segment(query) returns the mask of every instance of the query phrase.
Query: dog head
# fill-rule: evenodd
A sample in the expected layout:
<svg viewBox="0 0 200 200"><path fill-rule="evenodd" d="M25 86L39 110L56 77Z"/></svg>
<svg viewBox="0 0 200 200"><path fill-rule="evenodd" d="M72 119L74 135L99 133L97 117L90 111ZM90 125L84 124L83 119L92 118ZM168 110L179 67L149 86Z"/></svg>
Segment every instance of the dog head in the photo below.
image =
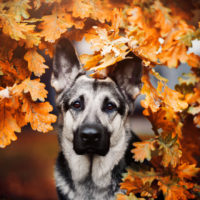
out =
<svg viewBox="0 0 200 200"><path fill-rule="evenodd" d="M63 125L60 137L60 140L68 140L73 144L73 148L76 153L80 155L85 154L95 154L103 156L107 154L110 148L115 146L125 134L125 125L128 114L133 112L133 102L139 91L141 83L141 77L142 69L141 60L136 57L119 62L112 73L106 79L96 79L89 77L81 67L78 57L73 46L68 40L63 38L57 43L53 63L53 70L51 82L57 93L56 104L60 109L62 118L61 123Z"/></svg>

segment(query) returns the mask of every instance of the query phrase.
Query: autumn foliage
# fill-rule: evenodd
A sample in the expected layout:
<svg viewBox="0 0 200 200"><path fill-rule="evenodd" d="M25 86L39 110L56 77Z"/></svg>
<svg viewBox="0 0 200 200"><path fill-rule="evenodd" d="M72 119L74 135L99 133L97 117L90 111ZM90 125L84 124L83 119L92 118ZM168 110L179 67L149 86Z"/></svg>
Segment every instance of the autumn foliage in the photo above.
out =
<svg viewBox="0 0 200 200"><path fill-rule="evenodd" d="M91 70L96 78L104 78L109 70L109 66L113 65L117 62L126 58L127 54L131 51L143 60L144 70L142 79L143 85L141 92L146 98L140 102L144 109L143 113L151 122L155 137L142 142L135 143L132 151L134 160L142 163L146 160L151 161L151 167L137 170L129 168L120 186L126 193L117 195L118 200L156 199L162 193L166 200L175 200L196 199L200 198L200 189L197 176L200 169L196 167L199 161L200 113L200 56L188 52L193 40L200 39L200 24L197 19L199 5L198 1L164 0L123 0L119 1L109 0L73 0L69 1L55 0L0 0L0 146L4 147L17 139L15 132L20 132L22 127L29 123L33 130L44 132L52 130L52 125L56 120L56 116L50 113L52 109L50 103L45 101L47 94L44 84L40 82L40 78L48 67L45 63L45 58L41 55L42 51L52 58L55 44L60 37L67 37L73 40L79 41L83 39L90 43L94 55L81 55L81 61L85 70ZM178 68L181 63L187 63L191 68L191 72L180 79L174 91L167 86L167 80L154 70L155 65L162 65L169 68ZM158 80L157 88L152 85L150 75Z"/></svg>

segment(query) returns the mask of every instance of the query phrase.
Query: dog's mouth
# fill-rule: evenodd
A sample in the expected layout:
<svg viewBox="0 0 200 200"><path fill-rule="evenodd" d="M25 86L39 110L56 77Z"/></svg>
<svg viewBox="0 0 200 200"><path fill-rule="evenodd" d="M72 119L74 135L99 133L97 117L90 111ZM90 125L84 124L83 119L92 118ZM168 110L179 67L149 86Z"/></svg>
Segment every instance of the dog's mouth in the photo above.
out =
<svg viewBox="0 0 200 200"><path fill-rule="evenodd" d="M108 148L103 147L105 148L94 148L90 147L86 148L75 147L74 145L74 148L75 152L79 155L88 155L92 156L94 155L105 156L109 150L109 146Z"/></svg>

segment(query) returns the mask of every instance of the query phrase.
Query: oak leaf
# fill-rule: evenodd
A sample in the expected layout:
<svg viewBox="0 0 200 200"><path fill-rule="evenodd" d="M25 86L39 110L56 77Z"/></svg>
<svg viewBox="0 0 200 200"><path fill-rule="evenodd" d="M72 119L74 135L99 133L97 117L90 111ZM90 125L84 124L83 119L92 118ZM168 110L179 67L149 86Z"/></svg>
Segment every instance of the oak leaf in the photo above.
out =
<svg viewBox="0 0 200 200"><path fill-rule="evenodd" d="M10 36L13 39L17 40L17 41L21 39L26 39L26 34L30 32L33 32L35 28L35 25L24 23L22 23L16 22L14 16L10 15L6 14L0 15L0 17L3 29L3 33Z"/></svg>
<svg viewBox="0 0 200 200"><path fill-rule="evenodd" d="M187 200L191 198L192 200L194 197L194 195L193 195L186 189L182 186L181 186L174 184L169 185L169 183L163 184L161 181L159 182L158 183L160 187L160 191L161 189L165 197L165 200Z"/></svg>
<svg viewBox="0 0 200 200"><path fill-rule="evenodd" d="M21 132L21 129L19 125L17 124L15 116L15 113L11 112L11 108L7 107L7 100L2 101L4 102L1 101L0 106L0 141L0 147L4 148L6 146L10 144L11 140L14 141L17 139L15 132ZM13 107L12 109L14 110Z"/></svg>
<svg viewBox="0 0 200 200"><path fill-rule="evenodd" d="M142 78L143 86L141 90L141 94L142 94L146 95L145 100L142 100L141 103L142 107L146 108L145 109L143 112L144 115L150 115L149 111L148 113L148 108L150 108L153 113L158 111L160 108L161 103L161 99L160 99L159 95L156 90L153 86L150 81L150 78L147 72L145 72Z"/></svg>
<svg viewBox="0 0 200 200"><path fill-rule="evenodd" d="M30 78L26 78L21 84L14 86L13 90L12 88L13 93L19 96L22 92L27 93L29 92L33 101L35 101L39 99L40 101L44 101L47 96L47 92L48 93L45 89L45 84L40 82L40 79L30 80Z"/></svg>
<svg viewBox="0 0 200 200"><path fill-rule="evenodd" d="M13 15L17 23L18 22L19 22L23 20L23 19L27 19L31 16L30 15L27 10L30 9L31 9L31 7L29 3L30 3L30 0L14 0L12 1L8 1L6 4L6 5L9 9L8 10L8 14Z"/></svg>
<svg viewBox="0 0 200 200"><path fill-rule="evenodd" d="M187 178L185 179L190 179L195 176L200 172L200 168L197 168L195 164L190 165L185 163L181 164L183 165L179 165L177 169L178 177L182 179Z"/></svg>
<svg viewBox="0 0 200 200"><path fill-rule="evenodd" d="M46 71L44 70L48 68L48 66L44 64L45 60L35 49L30 49L32 50L28 50L24 56L24 58L28 63L28 68L32 73L33 71L36 76L40 76Z"/></svg>
<svg viewBox="0 0 200 200"><path fill-rule="evenodd" d="M46 132L52 130L53 128L51 125L52 122L53 124L56 120L56 116L52 114L48 114L53 110L53 107L48 103L50 102L39 103L35 103L26 98L23 99L22 112L26 113L25 114L25 118L26 122L29 122L33 130L36 130L42 132Z"/></svg>
<svg viewBox="0 0 200 200"><path fill-rule="evenodd" d="M133 157L135 161L140 161L142 163L146 158L149 162L151 159L151 152L155 150L155 141L153 140L148 140L150 141L136 142L132 144L136 147L131 151L134 155Z"/></svg>
<svg viewBox="0 0 200 200"><path fill-rule="evenodd" d="M159 147L159 155L162 156L162 160L161 164L165 167L168 167L170 165L174 168L179 164L182 153L180 149L179 144L178 145L177 140L178 136L177 136L173 138L172 139L172 135L168 133L166 136L160 136L158 142L160 146Z"/></svg>
<svg viewBox="0 0 200 200"><path fill-rule="evenodd" d="M54 42L59 38L60 38L61 34L67 31L67 29L72 27L74 25L72 17L70 14L64 12L64 10L59 10L55 9L51 15L47 15L42 17L43 22L40 24L39 28L42 30L40 34L45 38L45 41L53 43L51 42Z"/></svg>
<svg viewBox="0 0 200 200"><path fill-rule="evenodd" d="M164 91L162 94L163 96L163 101L167 106L172 107L175 112L181 112L182 110L187 108L188 107L188 103L185 101L184 100L184 96L180 93L169 88L170 87L165 86Z"/></svg>

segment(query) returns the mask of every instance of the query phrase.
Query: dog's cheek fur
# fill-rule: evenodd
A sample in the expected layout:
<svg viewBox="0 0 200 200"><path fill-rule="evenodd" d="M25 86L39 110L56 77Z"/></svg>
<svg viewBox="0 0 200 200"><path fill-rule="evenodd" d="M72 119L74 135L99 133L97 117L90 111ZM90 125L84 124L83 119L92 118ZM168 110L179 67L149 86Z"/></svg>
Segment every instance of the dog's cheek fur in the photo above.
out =
<svg viewBox="0 0 200 200"><path fill-rule="evenodd" d="M111 172L115 166L116 165L116 163L117 165L124 155L125 151L127 147L127 140L125 130L122 130L121 134L121 138L115 146L110 147L110 149L108 153L104 156L95 156L93 161L92 172L92 176L94 183L98 186L102 188L107 187L111 182Z"/></svg>
<svg viewBox="0 0 200 200"><path fill-rule="evenodd" d="M123 136L124 132L124 119L122 119L122 116L118 114L117 114L115 118L114 119L111 124L112 128L112 130L113 130L111 135L110 142L111 147L117 145L119 141L122 137L125 137Z"/></svg>
<svg viewBox="0 0 200 200"><path fill-rule="evenodd" d="M73 140L73 129L74 119L72 115L68 110L67 112L63 113L64 117L64 124L62 132L62 136L63 138L61 139L65 140L67 139L72 142Z"/></svg>
<svg viewBox="0 0 200 200"><path fill-rule="evenodd" d="M89 174L90 166L90 161L88 156L84 155L80 155L76 154L73 148L73 143L70 141L64 138L63 139L61 142L61 144L64 156L65 156L66 160L68 160L69 167L71 170L72 179L76 182L78 182L85 179L85 177Z"/></svg>

